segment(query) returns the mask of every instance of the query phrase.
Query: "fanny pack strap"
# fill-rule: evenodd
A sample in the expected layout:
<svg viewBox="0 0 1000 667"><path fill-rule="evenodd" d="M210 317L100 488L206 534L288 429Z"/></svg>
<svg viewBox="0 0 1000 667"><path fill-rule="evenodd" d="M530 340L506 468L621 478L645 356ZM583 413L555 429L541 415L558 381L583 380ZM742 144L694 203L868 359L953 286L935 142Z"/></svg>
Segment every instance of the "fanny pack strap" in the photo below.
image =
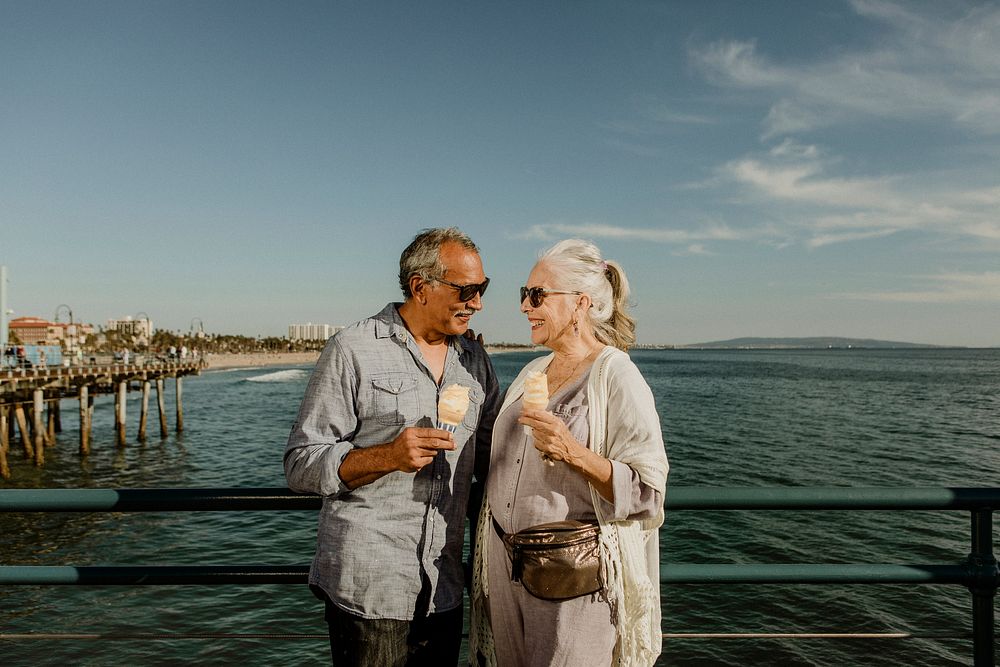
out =
<svg viewBox="0 0 1000 667"><path fill-rule="evenodd" d="M506 535L505 533L495 518L491 516L492 525L497 535L501 540L501 541L505 541Z"/></svg>
<svg viewBox="0 0 1000 667"><path fill-rule="evenodd" d="M512 565L511 572L511 581L519 582L523 573L523 561L521 557L521 550L515 545L511 544L508 537L494 517L491 517L492 523L494 530L504 546Z"/></svg>

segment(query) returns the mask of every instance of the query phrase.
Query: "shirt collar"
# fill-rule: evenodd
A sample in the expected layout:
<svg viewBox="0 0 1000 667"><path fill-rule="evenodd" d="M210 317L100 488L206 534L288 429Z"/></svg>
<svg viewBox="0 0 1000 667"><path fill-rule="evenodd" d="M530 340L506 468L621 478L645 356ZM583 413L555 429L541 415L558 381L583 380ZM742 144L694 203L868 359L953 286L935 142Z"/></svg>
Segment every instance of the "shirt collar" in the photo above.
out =
<svg viewBox="0 0 1000 667"><path fill-rule="evenodd" d="M383 338L394 337L399 341L404 344L412 338L397 310L403 304L398 302L391 302L384 307L382 311L374 316L376 338ZM449 336L449 345L459 354L465 352L461 336Z"/></svg>

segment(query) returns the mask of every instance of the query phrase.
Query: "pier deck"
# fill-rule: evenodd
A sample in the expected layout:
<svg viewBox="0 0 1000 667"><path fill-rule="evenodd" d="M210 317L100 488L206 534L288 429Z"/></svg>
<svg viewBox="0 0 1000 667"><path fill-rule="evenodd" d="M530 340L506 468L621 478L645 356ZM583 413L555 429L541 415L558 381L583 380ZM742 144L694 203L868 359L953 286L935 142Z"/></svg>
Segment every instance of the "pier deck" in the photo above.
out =
<svg viewBox="0 0 1000 667"><path fill-rule="evenodd" d="M175 379L176 431L183 431L182 378L189 375L199 375L206 365L202 359L189 360L141 360L137 363L96 363L71 366L50 366L0 369L0 478L10 478L7 455L19 431L24 456L33 460L38 467L44 464L44 450L55 443L55 434L61 431L60 402L64 399L78 400L80 413L80 454L85 457L90 451L91 428L95 396L109 394L115 397L115 428L118 447L126 445L126 396L128 391L139 390L143 393L138 433L139 440L145 439L150 391L155 385L161 437L167 437L167 425L164 390L165 379Z"/></svg>

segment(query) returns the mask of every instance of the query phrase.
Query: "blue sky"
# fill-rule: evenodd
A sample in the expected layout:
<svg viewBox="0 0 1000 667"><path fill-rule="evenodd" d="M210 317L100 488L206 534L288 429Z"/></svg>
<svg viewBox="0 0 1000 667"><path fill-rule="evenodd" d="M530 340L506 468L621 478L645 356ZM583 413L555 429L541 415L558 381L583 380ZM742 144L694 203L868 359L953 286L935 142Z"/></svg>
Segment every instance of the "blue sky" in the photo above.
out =
<svg viewBox="0 0 1000 667"><path fill-rule="evenodd" d="M197 317L209 332L283 335L289 322L349 323L398 298L395 276L399 253L421 227L458 225L480 244L492 285L474 327L493 341L528 341L529 334L515 297L539 252L562 237L587 237L624 265L632 282L640 342L682 344L744 336L845 336L971 346L1000 346L1000 5L956 2L452 2L0 2L0 263L8 265L8 300L16 315L51 316L64 303L84 322L147 313L158 327L187 331Z"/></svg>

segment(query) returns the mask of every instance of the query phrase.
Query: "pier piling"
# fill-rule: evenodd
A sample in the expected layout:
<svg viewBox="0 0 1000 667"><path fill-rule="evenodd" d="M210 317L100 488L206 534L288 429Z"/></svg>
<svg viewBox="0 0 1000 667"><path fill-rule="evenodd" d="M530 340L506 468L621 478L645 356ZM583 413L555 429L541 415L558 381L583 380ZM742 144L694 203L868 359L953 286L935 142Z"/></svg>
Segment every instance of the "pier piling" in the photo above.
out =
<svg viewBox="0 0 1000 667"><path fill-rule="evenodd" d="M156 390L158 408L160 431L161 438L166 438L168 434L165 412L164 383L163 378L159 377L156 380Z"/></svg>
<svg viewBox="0 0 1000 667"><path fill-rule="evenodd" d="M116 388L113 388L112 392L113 398L113 425L116 441L117 444L117 435L119 431L120 409L119 404L120 398Z"/></svg>
<svg viewBox="0 0 1000 667"><path fill-rule="evenodd" d="M140 416L138 432L138 439L141 441L145 441L146 437L146 430L148 414L148 408L150 392L150 383L148 380L144 380L142 384L142 394Z"/></svg>
<svg viewBox="0 0 1000 667"><path fill-rule="evenodd" d="M79 435L79 452L81 456L85 456L89 455L90 447L90 406L89 387L85 384L80 386L79 391L79 412L80 416Z"/></svg>
<svg viewBox="0 0 1000 667"><path fill-rule="evenodd" d="M125 446L127 441L126 430L126 416L127 400L128 382L123 380L118 384L117 403L117 443L119 447Z"/></svg>
<svg viewBox="0 0 1000 667"><path fill-rule="evenodd" d="M176 401L176 431L179 433L183 431L183 417L182 394L182 377L176 374L175 379Z"/></svg>
<svg viewBox="0 0 1000 667"><path fill-rule="evenodd" d="M87 426L88 440L92 440L92 436L93 428L92 430L95 402L95 396L92 394L88 396L87 403L87 408L88 412L87 419Z"/></svg>
<svg viewBox="0 0 1000 667"><path fill-rule="evenodd" d="M34 437L33 443L35 456L35 466L41 466L44 464L44 448L45 446L42 420L44 407L44 393L42 389L38 388L33 393L32 426Z"/></svg>
<svg viewBox="0 0 1000 667"><path fill-rule="evenodd" d="M61 429L57 429L57 421L58 399L48 401L46 412L46 446L54 446L56 442L56 432Z"/></svg>
<svg viewBox="0 0 1000 667"><path fill-rule="evenodd" d="M14 407L16 423L21 435L22 445L25 458L30 459L34 458L34 450L32 446L23 405L18 402Z"/></svg>
<svg viewBox="0 0 1000 667"><path fill-rule="evenodd" d="M10 472L7 457L10 439L8 419L9 411L6 406L0 405L0 478L6 479L10 479Z"/></svg>

